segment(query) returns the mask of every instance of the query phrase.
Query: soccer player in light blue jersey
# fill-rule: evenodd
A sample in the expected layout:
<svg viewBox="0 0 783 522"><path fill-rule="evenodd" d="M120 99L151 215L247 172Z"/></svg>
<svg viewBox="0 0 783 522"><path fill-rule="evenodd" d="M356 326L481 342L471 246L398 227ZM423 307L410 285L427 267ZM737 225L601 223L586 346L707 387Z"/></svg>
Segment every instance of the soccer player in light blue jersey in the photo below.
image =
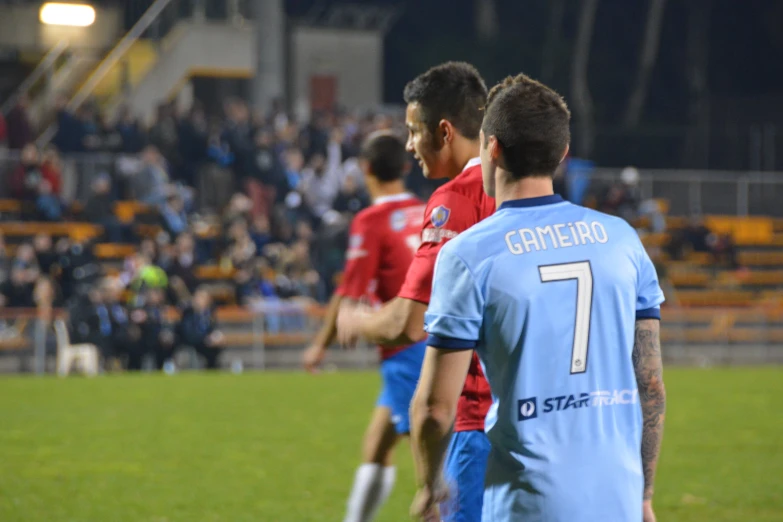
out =
<svg viewBox="0 0 783 522"><path fill-rule="evenodd" d="M443 246L435 267L432 298L425 318L429 346L411 409L413 444L420 486L411 509L414 515L427 519L435 502L447 495L440 472L457 401L474 349L479 355L492 390L493 402L485 423L491 446L485 481L482 521L605 522L655 521L651 502L656 464L662 436L665 402L659 335L660 306L664 299L655 271L634 229L622 220L566 202L553 193L552 175L568 150L570 113L560 95L524 75L505 80L490 92L482 126L481 149L484 189L498 201L498 211Z"/></svg>

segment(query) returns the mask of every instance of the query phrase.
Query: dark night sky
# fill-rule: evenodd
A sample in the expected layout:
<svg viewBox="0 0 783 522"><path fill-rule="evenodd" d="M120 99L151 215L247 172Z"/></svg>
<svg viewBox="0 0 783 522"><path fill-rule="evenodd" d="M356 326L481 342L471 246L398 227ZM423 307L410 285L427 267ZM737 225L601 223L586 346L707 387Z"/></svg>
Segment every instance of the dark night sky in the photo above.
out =
<svg viewBox="0 0 783 522"><path fill-rule="evenodd" d="M450 59L462 59L476 63L490 84L506 75L522 71L537 77L541 69L543 44L546 34L550 3L545 0L497 0L501 28L497 44L488 47L477 42L473 22L474 0L373 0L376 5L402 5L405 11L386 38L385 97L388 102L399 102L405 82L431 65ZM783 94L783 0L701 0L711 5L709 88L711 95L719 98ZM610 119L613 113L612 104L625 98L634 73L647 9L646 1L601 0L597 15L590 64L590 82L599 113ZM685 47L687 24L685 1L668 0L658 60L652 79L649 101L650 119L670 121L680 115L687 96L685 77ZM571 43L578 22L579 0L567 0L564 34L566 41L556 63L555 87L568 96ZM319 0L289 0L287 6L291 15L303 14L316 3L339 3Z"/></svg>

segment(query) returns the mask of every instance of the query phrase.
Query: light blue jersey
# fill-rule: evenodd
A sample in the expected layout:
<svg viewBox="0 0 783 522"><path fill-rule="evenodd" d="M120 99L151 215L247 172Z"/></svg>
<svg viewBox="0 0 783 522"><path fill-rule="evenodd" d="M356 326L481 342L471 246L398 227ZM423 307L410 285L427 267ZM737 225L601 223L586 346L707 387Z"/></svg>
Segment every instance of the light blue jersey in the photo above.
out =
<svg viewBox="0 0 783 522"><path fill-rule="evenodd" d="M486 473L483 521L501 522L515 520L557 522L629 522L642 520L643 481L641 457L642 418L631 354L636 318L659 318L663 297L654 268L634 229L620 219L569 203L556 196L507 201L491 216L449 242L443 248L436 262L432 296L425 322L431 346L455 349L477 349L495 400L485 422L492 449Z"/></svg>

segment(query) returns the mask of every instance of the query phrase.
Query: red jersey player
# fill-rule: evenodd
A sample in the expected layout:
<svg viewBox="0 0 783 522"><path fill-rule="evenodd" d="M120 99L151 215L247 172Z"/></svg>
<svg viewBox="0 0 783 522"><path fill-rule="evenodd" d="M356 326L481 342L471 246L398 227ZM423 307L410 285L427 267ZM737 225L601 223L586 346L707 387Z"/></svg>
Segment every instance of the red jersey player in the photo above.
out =
<svg viewBox="0 0 783 522"><path fill-rule="evenodd" d="M405 88L406 122L409 132L407 147L420 163L425 176L432 178L450 178L448 182L434 192L427 205L422 232L422 243L409 270L404 284L397 297L377 312L370 312L360 307L342 307L338 321L338 334L343 343L351 343L360 335L374 342L398 342L404 344L425 339L424 316L429 301L435 259L444 243L494 212L496 203L483 190L479 153L479 135L487 93L486 86L476 69L469 64L449 62L433 68L410 82ZM490 389L482 373L476 354L460 398L455 426L449 449L445 473L453 488L451 501L442 506L444 522L477 522L481 520L484 475L489 448L489 443L484 432L484 420L491 401Z"/></svg>
<svg viewBox="0 0 783 522"><path fill-rule="evenodd" d="M389 133L375 133L368 138L362 149L361 162L373 205L357 214L351 225L346 263L342 283L331 300L324 325L304 357L304 365L311 370L322 360L335 335L335 324L339 303L346 301L355 301L370 296L385 303L397 295L420 243L421 221L425 205L404 190L403 176L407 159L403 141ZM391 464L392 451L399 438L409 432L409 407L421 369L426 343L420 342L409 345L380 347L381 359L382 388L373 417L365 435L362 465L358 468L348 504L345 522L365 522L371 520L392 489L396 470Z"/></svg>

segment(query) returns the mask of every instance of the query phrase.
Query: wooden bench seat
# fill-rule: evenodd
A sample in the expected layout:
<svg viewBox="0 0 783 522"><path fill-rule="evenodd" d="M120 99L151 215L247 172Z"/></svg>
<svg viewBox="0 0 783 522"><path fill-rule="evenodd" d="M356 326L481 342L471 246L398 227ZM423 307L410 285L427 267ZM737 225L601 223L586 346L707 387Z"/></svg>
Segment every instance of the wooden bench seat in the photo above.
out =
<svg viewBox="0 0 783 522"><path fill-rule="evenodd" d="M70 237L71 239L79 241L92 239L101 235L103 231L99 225L89 223L43 222L4 222L0 224L0 234L7 236L13 236L32 237L39 234L45 234L60 237Z"/></svg>
<svg viewBox="0 0 783 522"><path fill-rule="evenodd" d="M712 275L706 272L702 271L679 272L675 271L668 276L670 280L675 287L707 287L713 279Z"/></svg>
<svg viewBox="0 0 783 522"><path fill-rule="evenodd" d="M738 260L741 265L746 266L779 266L783 267L783 252L771 251L744 251L739 253Z"/></svg>
<svg viewBox="0 0 783 522"><path fill-rule="evenodd" d="M669 243L670 239L670 235L667 233L653 233L645 235L641 238L642 243L646 248L650 248L661 247L665 246Z"/></svg>
<svg viewBox="0 0 783 522"><path fill-rule="evenodd" d="M731 329L728 333L729 340L734 343L778 343L783 342L783 328L751 328L742 327Z"/></svg>
<svg viewBox="0 0 783 522"><path fill-rule="evenodd" d="M99 243L94 246L93 251L94 255L100 260L112 260L123 259L133 255L138 251L138 247L136 245L126 244L104 243Z"/></svg>
<svg viewBox="0 0 783 522"><path fill-rule="evenodd" d="M233 267L225 268L218 265L204 265L196 267L195 274L198 279L203 280L232 280L236 273L236 271Z"/></svg>
<svg viewBox="0 0 783 522"><path fill-rule="evenodd" d="M749 306L753 304L755 296L754 292L746 291L697 290L682 290L677 293L678 299L682 306L711 306L716 307Z"/></svg>

